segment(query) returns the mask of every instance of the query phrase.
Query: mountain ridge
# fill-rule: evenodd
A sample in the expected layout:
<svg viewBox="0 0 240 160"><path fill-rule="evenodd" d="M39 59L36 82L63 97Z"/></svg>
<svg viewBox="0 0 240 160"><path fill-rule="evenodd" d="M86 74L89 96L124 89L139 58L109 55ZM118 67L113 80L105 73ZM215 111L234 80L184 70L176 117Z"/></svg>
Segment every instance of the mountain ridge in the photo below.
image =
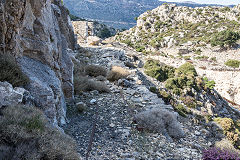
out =
<svg viewBox="0 0 240 160"><path fill-rule="evenodd" d="M125 28L127 29L133 27L136 23L136 22L133 17L137 17L141 14L148 10L151 10L163 4L164 3L174 3L181 6L196 7L212 6L216 6L216 4L201 4L179 3L162 1L152 0L133 0L129 1L121 0L114 0L110 1L106 0L84 1L72 0L64 1L64 3L72 14L82 18L89 19L101 21L106 24L112 27L117 28ZM119 22L126 22L122 24L117 22L121 21ZM220 6L222 5L217 5Z"/></svg>

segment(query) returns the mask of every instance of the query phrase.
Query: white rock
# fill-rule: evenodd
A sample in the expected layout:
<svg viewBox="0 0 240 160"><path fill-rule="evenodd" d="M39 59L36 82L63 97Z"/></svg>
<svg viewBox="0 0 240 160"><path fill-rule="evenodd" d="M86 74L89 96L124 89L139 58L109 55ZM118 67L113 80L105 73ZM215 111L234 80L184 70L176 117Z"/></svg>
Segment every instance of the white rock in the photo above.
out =
<svg viewBox="0 0 240 160"><path fill-rule="evenodd" d="M16 105L22 102L23 96L23 95L26 90L22 88L18 88L18 87L14 89L13 88L11 84L7 82L0 82L0 107L10 105Z"/></svg>
<svg viewBox="0 0 240 160"><path fill-rule="evenodd" d="M111 127L115 127L115 124L111 123L109 126Z"/></svg>
<svg viewBox="0 0 240 160"><path fill-rule="evenodd" d="M96 102L95 98L94 100L93 98L90 102L90 104L95 104Z"/></svg>

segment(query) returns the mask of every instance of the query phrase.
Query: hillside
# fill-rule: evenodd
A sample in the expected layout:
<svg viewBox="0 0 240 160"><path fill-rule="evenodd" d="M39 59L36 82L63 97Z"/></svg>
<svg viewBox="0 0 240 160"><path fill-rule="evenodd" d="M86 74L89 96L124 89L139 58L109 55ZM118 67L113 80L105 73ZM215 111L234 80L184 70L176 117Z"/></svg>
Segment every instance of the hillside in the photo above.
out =
<svg viewBox="0 0 240 160"><path fill-rule="evenodd" d="M121 29L122 28L127 28L133 27L136 23L135 19L133 18L137 17L144 12L148 10L151 10L159 6L164 3L166 2L164 1L152 0L133 0L129 1L125 0L91 0L93 1L87 0L65 0L64 3L70 11L73 14L82 18L99 21L109 25L112 27ZM193 7L195 7L208 6L205 4L182 3L181 3L175 3L178 5Z"/></svg>
<svg viewBox="0 0 240 160"><path fill-rule="evenodd" d="M165 63L170 64L176 67L180 65L185 61L189 61L198 67L198 72L202 75L206 75L217 82L216 87L219 92L226 98L239 104L240 102L240 96L238 92L238 87L239 83L238 76L239 66L229 66L226 62L234 60L238 64L240 59L238 45L239 34L238 33L240 24L239 17L240 13L239 6L235 6L234 8L222 7L204 7L196 8L180 7L173 4L165 4L151 11L146 12L139 16L137 21L137 25L129 30L121 33L116 38L117 40L124 43L147 56L160 60Z"/></svg>

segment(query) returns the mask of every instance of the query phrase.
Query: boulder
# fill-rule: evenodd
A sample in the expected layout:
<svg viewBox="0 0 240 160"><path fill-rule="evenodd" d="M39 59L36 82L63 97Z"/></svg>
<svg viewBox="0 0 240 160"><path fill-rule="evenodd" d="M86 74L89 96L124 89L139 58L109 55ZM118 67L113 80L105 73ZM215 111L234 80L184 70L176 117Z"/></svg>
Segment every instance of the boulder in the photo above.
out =
<svg viewBox="0 0 240 160"><path fill-rule="evenodd" d="M87 44L90 45L99 45L101 42L102 41L101 38L100 38L96 36L91 36L87 37Z"/></svg>
<svg viewBox="0 0 240 160"><path fill-rule="evenodd" d="M16 87L17 88L13 88L13 87L10 83L6 82L0 82L0 109L3 106L11 106L16 105L22 102L24 93L26 90L22 88Z"/></svg>
<svg viewBox="0 0 240 160"><path fill-rule="evenodd" d="M30 84L26 86L27 89L35 99L35 105L43 110L45 114L52 122L52 123L57 125L57 122L60 122L61 124L65 124L66 109L65 100L62 89L61 85L61 81L58 78L54 71L48 66L36 60L35 60L25 56L19 59L18 60L18 61L21 66L24 73L28 76L30 80Z"/></svg>

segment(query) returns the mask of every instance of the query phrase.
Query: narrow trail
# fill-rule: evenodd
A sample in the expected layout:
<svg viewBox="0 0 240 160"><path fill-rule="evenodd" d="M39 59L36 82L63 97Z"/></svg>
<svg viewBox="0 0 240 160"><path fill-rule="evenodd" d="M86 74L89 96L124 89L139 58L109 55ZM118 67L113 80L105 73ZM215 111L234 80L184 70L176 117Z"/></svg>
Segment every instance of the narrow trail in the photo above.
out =
<svg viewBox="0 0 240 160"><path fill-rule="evenodd" d="M131 76L132 80L129 87L122 87L108 81L107 84L111 89L111 93L98 93L97 91L87 92L75 97L75 102L83 102L88 106L87 110L80 114L73 112L68 113L69 124L64 127L65 132L71 136L77 141L79 153L85 158L96 113L98 113L98 118L96 124L96 129L91 151L88 159L93 160L109 160L122 159L127 160L148 159L164 159L168 160L195 159L193 160L201 159L201 151L204 147L208 147L213 144L215 140L214 137L209 136L209 132L202 126L193 122L192 120L185 118L179 116L179 120L182 124L186 134L185 138L178 140L170 140L160 133L154 133L137 130L133 122L133 118L136 113L148 109L161 107L173 112L172 106L164 104L163 100L157 97L158 96L148 90L149 86L154 86L155 82L153 81L143 73L140 68L129 69L132 74ZM93 53L89 61L93 63L109 67L109 66L114 65L124 66L124 62L128 59L126 51L111 47L104 47L92 48L88 48L88 50ZM68 104L68 108L74 108L74 104ZM89 102L93 99L97 101L94 103ZM140 84L136 83L140 80Z"/></svg>

